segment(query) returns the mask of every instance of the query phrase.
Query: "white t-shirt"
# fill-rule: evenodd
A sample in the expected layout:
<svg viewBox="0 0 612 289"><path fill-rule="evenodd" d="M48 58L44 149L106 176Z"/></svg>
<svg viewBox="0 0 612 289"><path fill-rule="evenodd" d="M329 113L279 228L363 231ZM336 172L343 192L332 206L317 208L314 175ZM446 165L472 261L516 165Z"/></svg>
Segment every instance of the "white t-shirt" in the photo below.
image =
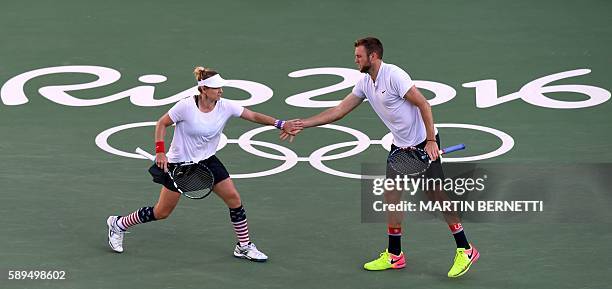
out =
<svg viewBox="0 0 612 289"><path fill-rule="evenodd" d="M414 84L409 75L403 69L391 64L381 63L376 80L374 82L369 74L365 73L355 86L351 92L356 96L362 98L367 98L370 104L374 110L391 132L393 136L393 143L399 147L405 147L417 145L426 139L426 129L418 107L405 99L404 96Z"/></svg>
<svg viewBox="0 0 612 289"><path fill-rule="evenodd" d="M217 102L213 110L206 113L200 111L196 104L193 96L181 100L174 105L168 112L169 117L173 120L176 125L171 145L167 155L168 161L172 163L190 161L198 161L206 159L215 154L220 138L223 129L230 117L240 117L244 108L227 100L221 99Z"/></svg>

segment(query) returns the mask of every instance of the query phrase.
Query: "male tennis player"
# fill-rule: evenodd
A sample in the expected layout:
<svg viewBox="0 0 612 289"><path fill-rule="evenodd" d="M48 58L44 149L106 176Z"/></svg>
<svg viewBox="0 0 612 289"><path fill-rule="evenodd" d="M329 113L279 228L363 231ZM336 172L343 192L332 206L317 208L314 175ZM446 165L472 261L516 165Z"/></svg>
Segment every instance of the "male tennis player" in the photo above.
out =
<svg viewBox="0 0 612 289"><path fill-rule="evenodd" d="M193 161L203 162L210 170L214 178L213 190L225 203L228 207L231 222L238 240L233 253L235 257L261 262L265 261L269 258L250 241L248 225L245 210L242 204L240 196L226 168L215 155L223 129L228 120L232 117L239 117L257 123L267 125L273 125L288 132L294 129L293 121L285 122L260 113L254 112L221 98L226 81L214 70L196 67L194 72L198 86L199 95L183 99L178 102L165 114L158 120L155 131L156 149L156 163L148 170L153 177L153 181L162 185L158 201L154 207L143 207L125 216L110 216L107 220L109 246L116 252L123 253L123 241L124 233L128 228L140 224L167 218L172 212L178 203L180 195L172 180L164 171L178 163ZM164 141L166 128L172 124L176 124L171 145L166 156Z"/></svg>
<svg viewBox="0 0 612 289"><path fill-rule="evenodd" d="M425 176L435 178L444 178L439 156L440 139L435 130L432 112L429 103L416 87L408 74L397 66L382 62L383 46L380 40L372 37L357 40L354 44L355 50L355 62L363 76L355 86L350 94L343 99L340 104L312 117L303 120L304 128L322 125L334 122L342 118L367 99L374 110L391 132L393 136L392 151L398 148L417 147L425 150L433 161ZM379 258L365 264L364 268L369 271L405 268L405 258L401 248L401 218L396 215L388 215L388 248L380 254ZM466 273L470 267L479 257L479 252L468 241L459 219L444 215L457 246L453 265L448 273L448 277L458 277ZM385 202L396 203L400 200L401 193L390 191L384 193ZM440 200L439 194L435 192L427 192L430 199ZM292 136L285 132L281 132L281 139Z"/></svg>

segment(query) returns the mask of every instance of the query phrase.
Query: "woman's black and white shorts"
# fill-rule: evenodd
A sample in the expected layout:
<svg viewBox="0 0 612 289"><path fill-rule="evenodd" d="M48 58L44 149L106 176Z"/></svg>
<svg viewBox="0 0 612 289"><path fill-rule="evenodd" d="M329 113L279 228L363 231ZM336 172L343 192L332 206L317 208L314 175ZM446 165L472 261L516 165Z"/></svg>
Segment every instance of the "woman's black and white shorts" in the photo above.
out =
<svg viewBox="0 0 612 289"><path fill-rule="evenodd" d="M230 177L230 176L227 170L220 160L214 155L204 160L199 161L208 167L212 173L214 178L214 185ZM163 169L159 168L155 163L148 170L153 178L153 182L161 184L168 189L173 191L178 192L177 188L174 186L173 182L167 173L164 173ZM178 164L174 163L168 163L168 169L171 171Z"/></svg>

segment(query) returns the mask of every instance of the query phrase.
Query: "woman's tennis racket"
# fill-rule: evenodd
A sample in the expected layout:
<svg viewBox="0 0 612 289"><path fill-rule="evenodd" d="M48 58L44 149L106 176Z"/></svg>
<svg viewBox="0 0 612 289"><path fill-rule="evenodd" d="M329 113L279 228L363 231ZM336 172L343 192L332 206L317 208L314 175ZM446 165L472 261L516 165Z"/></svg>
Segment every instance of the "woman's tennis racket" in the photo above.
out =
<svg viewBox="0 0 612 289"><path fill-rule="evenodd" d="M214 176L207 166L200 162L181 162L183 163L169 164L169 168L168 174L174 185L181 194L191 199L202 199L211 194L214 183ZM155 162L155 157L151 155L138 147L135 152Z"/></svg>
<svg viewBox="0 0 612 289"><path fill-rule="evenodd" d="M413 147L406 148L398 148L391 152L387 160L388 166L396 172L403 175L417 176L425 172L430 166L432 162L427 153L424 149ZM456 151L465 149L465 144L458 144L441 150L440 155Z"/></svg>

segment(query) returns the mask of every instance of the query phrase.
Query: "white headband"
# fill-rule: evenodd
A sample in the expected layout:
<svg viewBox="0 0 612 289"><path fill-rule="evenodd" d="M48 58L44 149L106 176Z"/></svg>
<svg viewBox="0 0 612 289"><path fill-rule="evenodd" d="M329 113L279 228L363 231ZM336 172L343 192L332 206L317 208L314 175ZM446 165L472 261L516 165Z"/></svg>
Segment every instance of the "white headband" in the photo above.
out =
<svg viewBox="0 0 612 289"><path fill-rule="evenodd" d="M204 86L212 88L219 88L225 86L228 82L219 75L221 74L217 74L213 76L203 80L198 81L198 86Z"/></svg>

